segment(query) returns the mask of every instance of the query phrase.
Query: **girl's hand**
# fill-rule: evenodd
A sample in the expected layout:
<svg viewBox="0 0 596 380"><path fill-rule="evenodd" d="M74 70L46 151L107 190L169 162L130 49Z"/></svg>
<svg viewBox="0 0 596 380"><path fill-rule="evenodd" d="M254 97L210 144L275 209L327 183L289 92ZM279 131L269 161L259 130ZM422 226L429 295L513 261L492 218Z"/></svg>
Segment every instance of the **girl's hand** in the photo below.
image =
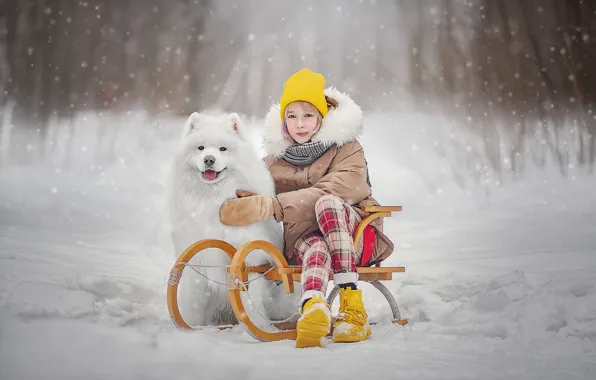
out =
<svg viewBox="0 0 596 380"><path fill-rule="evenodd" d="M236 191L236 195L238 198L242 198L252 196L258 195L254 193L249 191L238 189Z"/></svg>
<svg viewBox="0 0 596 380"><path fill-rule="evenodd" d="M236 194L238 198L225 201L220 208L220 219L223 224L231 226L244 226L255 222L262 221L274 215L273 198L255 194L251 192L243 190L237 190Z"/></svg>

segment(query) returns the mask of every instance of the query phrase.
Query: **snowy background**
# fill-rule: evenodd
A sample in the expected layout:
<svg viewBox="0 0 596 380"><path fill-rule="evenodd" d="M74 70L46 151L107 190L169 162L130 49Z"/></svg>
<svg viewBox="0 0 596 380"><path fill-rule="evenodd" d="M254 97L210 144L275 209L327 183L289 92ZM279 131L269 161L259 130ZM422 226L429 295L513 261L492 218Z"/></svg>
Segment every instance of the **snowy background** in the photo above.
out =
<svg viewBox="0 0 596 380"><path fill-rule="evenodd" d="M540 92L512 92L502 77L503 104L493 108L483 96L456 88L448 95L425 86L425 73L413 87L417 53L425 51L430 63L443 62L426 43L441 34L436 29L416 34L398 20L454 14L458 21L467 2L324 2L289 8L270 1L270 12L248 12L255 2L181 2L165 10L158 2L128 2L127 14L112 3L46 1L43 8L25 0L0 17L3 90L0 117L0 379L225 379L235 376L252 379L323 377L394 379L592 379L596 377L596 178L593 169L593 84L581 65L571 66L568 57L586 57L594 24L591 6L577 2L580 17L560 27L562 44L567 30L580 34L580 56L548 39L539 39L555 48ZM326 349L295 350L291 341L257 343L240 326L228 331L179 331L170 323L165 298L168 272L175 261L163 201L168 166L188 112L212 106L240 112L253 133L255 149L259 149L263 112L281 92L284 79L303 64L326 73L328 83L353 92L366 113L365 132L361 139L369 165L374 195L384 205L402 205L405 209L384 222L397 249L385 264L407 267L388 284L410 322L406 327L391 325L389 308L373 287L362 284L366 305L375 324L370 341L349 345L330 344ZM137 73L129 89L106 100L95 86L119 75ZM536 1L523 25L550 25L556 5ZM180 58L178 67L167 57L184 55L193 45L176 45L175 33L200 41L197 61ZM353 59L347 52L360 42L370 47L373 36L379 56ZM90 54L70 68L72 75L54 75L66 55ZM479 16L488 3L472 1L466 16L474 20L496 19L503 14ZM307 33L323 46L299 43L298 57L281 54ZM83 32L72 37L71 23L85 25L99 43L90 46ZM522 70L520 84L532 82L519 62L504 66L515 83L515 70ZM192 85L177 85L165 90L158 83L179 83L179 74L200 88L192 97ZM303 15L315 11L318 28L300 28ZM556 64L576 72L553 76ZM128 58L113 64L107 50ZM324 33L325 13L336 27ZM26 74L15 62L35 63ZM160 37L155 41L138 39L142 32ZM395 39L403 29L415 38ZM254 45L277 52L253 53ZM160 16L155 29L142 26ZM145 67L140 55L153 52ZM457 72L467 65L450 60ZM413 52L408 44L414 40L422 44ZM39 72L37 62L52 62ZM280 40L269 47L264 37ZM29 31L27 17L38 23ZM255 62L241 57L249 50ZM53 45L58 35L70 38ZM173 30L171 19L184 25ZM522 20L514 11L509 20ZM401 65L387 68L392 59ZM357 29L348 20L363 23Z"/></svg>
<svg viewBox="0 0 596 380"><path fill-rule="evenodd" d="M397 246L387 265L406 265L406 271L388 284L411 323L404 328L389 324L390 309L372 287L364 285L366 304L373 320L379 321L370 340L358 345L330 345L327 350L295 351L292 342L256 343L240 327L229 331L178 332L169 320L165 299L167 275L175 257L168 239L167 223L162 205L165 176L184 119L155 119L139 114L124 116L95 116L80 120L89 132L77 135L73 144L79 147L71 169L61 169L59 151L53 160L33 165L4 168L0 175L0 379L118 378L228 378L235 375L257 379L277 377L280 370L291 371L284 377L297 378L319 374L344 378L369 375L378 378L479 378L592 379L596 372L596 178L586 170L573 169L570 178L561 178L556 170L532 169L522 179L500 183L493 180L461 188L451 175L458 151L438 155L435 144L450 146L450 138L473 145L463 135L446 136L441 123L421 115L370 115L362 141L370 164L374 194L384 204L402 204L405 211L386 221L387 231ZM122 125L115 162L93 163L93 128L102 122ZM398 137L389 145L381 130L394 126ZM68 126L55 126L57 136ZM256 148L259 129L254 123Z"/></svg>

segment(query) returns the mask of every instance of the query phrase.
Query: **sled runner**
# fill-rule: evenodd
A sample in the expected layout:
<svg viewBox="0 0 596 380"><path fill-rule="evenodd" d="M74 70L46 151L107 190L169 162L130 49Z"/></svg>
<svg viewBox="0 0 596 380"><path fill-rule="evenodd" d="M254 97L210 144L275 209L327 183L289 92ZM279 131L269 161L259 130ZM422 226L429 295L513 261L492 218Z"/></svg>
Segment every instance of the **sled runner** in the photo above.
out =
<svg viewBox="0 0 596 380"><path fill-rule="evenodd" d="M300 281L302 268L298 266L290 266L284 256L275 245L267 241L257 240L249 242L237 249L225 241L213 239L207 239L196 242L186 249L179 257L170 272L167 291L167 300L170 317L177 327L183 329L195 329L183 320L178 305L178 289L183 269L193 256L208 248L217 248L228 254L232 260L228 270L228 296L237 320L245 325L252 336L262 342L277 341L287 339L296 340L295 322L273 323L280 331L269 332L262 330L253 323L246 312L241 297L242 292L247 291L249 284L248 273L259 273L268 280L282 282L286 293L294 293L294 281ZM381 292L390 306L393 316L393 323L403 325L407 324L407 320L401 318L396 300L390 292L381 281L392 279L393 273L405 272L405 267L382 267L380 262L373 267L363 266L357 267L360 281L368 282ZM368 234L374 234L373 228L369 224L377 218L390 217L392 212L402 211L402 206L361 206L362 211L370 213L359 224L354 235L354 245L363 237L365 246L362 261L366 262ZM272 256L276 266L246 266L245 259L252 251L258 249L263 250ZM339 292L339 287L335 286L328 296L327 302L331 305ZM221 326L222 329L230 326ZM373 248L369 246L368 251Z"/></svg>

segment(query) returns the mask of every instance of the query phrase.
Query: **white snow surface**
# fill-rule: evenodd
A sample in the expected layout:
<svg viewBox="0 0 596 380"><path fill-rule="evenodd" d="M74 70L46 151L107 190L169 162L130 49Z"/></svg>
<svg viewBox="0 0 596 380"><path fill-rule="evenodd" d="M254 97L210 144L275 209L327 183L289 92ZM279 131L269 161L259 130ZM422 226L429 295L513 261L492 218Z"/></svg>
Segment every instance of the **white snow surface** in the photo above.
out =
<svg viewBox="0 0 596 380"><path fill-rule="evenodd" d="M69 127L56 124L50 136L55 142L43 163L13 164L0 168L0 379L271 379L342 378L405 379L595 379L596 371L596 175L571 165L569 175L563 179L554 167L538 168L528 163L520 180L497 179L478 161L482 182L476 181L461 160L463 147L478 147L479 140L428 115L370 115L362 141L369 165L374 196L384 205L403 205L404 211L385 221L386 231L397 247L385 265L405 266L407 271L387 283L410 322L406 327L390 324L390 309L376 289L362 283L366 307L374 324L371 339L357 344L328 344L326 348L295 349L292 341L258 343L240 326L227 330L179 331L169 319L165 296L168 273L177 255L172 250L163 202L166 173L185 118L162 118L157 124L130 114L107 120L107 116L89 116L78 121L75 135L64 140ZM34 155L39 146L26 146L27 139L13 130L12 143L15 150ZM119 131L106 137L96 128L104 122ZM68 161L63 154L63 146L75 146ZM115 159L100 159L107 148ZM252 126L262 125L261 120L250 120ZM254 127L255 147L260 131Z"/></svg>

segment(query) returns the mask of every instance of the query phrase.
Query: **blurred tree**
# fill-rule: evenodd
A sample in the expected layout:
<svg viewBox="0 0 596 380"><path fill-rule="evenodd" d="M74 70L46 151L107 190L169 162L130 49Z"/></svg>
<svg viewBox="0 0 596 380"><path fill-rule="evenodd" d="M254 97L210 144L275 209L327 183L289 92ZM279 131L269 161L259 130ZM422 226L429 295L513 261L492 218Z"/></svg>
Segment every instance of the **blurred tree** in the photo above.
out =
<svg viewBox="0 0 596 380"><path fill-rule="evenodd" d="M30 120L24 124L39 129L44 140L49 117L67 118L82 110L126 110L139 107L153 112L184 113L213 106L261 116L282 92L284 79L304 65L324 73L329 84L349 92L368 111L442 104L453 115L461 115L485 140L484 156L494 170L521 171L520 153L527 149L527 139L538 139L547 148L534 152L537 164L547 163L547 151L554 155L563 175L572 157L581 165L594 166L596 154L596 45L596 0L424 0L396 0L392 2L364 0L358 2L305 0L301 2L212 0L2 0L0 10L0 105L15 104L14 116ZM572 141L562 137L562 128L570 123L577 129ZM505 132L497 131L497 120L506 122Z"/></svg>
<svg viewBox="0 0 596 380"><path fill-rule="evenodd" d="M512 172L520 171L527 138L538 138L554 156L562 174L566 173L570 160L570 152L574 152L578 164L593 166L596 155L596 122L594 118L596 103L596 33L596 2L583 0L558 1L554 0L528 1L481 0L469 1L460 0L411 2L397 0L402 6L409 32L410 67L412 72L409 79L411 91L424 98L431 97L472 122L468 124L481 134L485 142L485 156L495 170L501 170L505 161ZM568 127L570 123L576 123L576 142L560 138L561 130ZM500 156L501 137L506 137L511 145L506 158ZM494 120L504 121L508 125L505 136L496 132ZM546 163L545 151L539 151L535 161L542 165Z"/></svg>

